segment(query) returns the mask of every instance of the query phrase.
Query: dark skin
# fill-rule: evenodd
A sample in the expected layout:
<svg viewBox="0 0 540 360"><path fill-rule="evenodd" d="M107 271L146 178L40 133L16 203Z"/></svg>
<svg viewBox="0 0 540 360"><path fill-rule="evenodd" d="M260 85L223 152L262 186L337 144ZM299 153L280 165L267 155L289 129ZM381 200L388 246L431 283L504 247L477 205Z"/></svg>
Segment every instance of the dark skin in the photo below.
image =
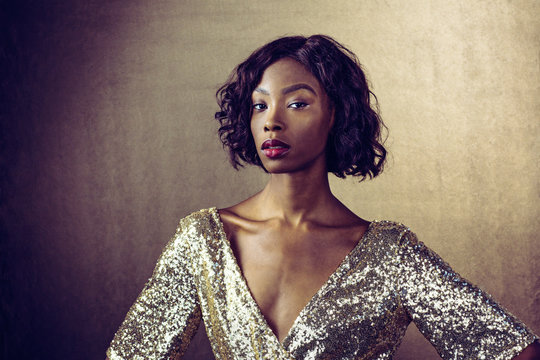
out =
<svg viewBox="0 0 540 360"><path fill-rule="evenodd" d="M315 77L299 63L290 59L281 59L267 68L252 98L254 106L250 127L258 150L266 139L278 139L290 145L290 149L286 155L277 159L269 159L262 150L259 154L263 164L270 174L270 179L262 191L238 204L219 211L228 238L251 293L278 340L283 341L301 311L360 240L370 223L357 216L345 206L331 193L325 158L326 139L334 121L333 111L325 92ZM535 341L514 359L523 360L540 359L540 345Z"/></svg>

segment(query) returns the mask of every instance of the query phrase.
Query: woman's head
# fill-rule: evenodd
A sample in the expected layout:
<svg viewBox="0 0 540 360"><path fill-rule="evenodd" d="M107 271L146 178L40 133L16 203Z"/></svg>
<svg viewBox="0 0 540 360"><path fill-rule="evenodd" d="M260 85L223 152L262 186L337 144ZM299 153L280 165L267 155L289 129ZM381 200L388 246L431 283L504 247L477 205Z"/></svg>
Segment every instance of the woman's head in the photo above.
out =
<svg viewBox="0 0 540 360"><path fill-rule="evenodd" d="M258 49L236 68L229 79L216 93L221 110L214 115L221 123L219 134L224 146L228 148L232 164L236 168L244 162L264 167L259 156L250 128L253 111L252 94L260 82L266 69L280 59L289 58L301 64L316 78L327 95L334 120L326 145L326 162L328 171L339 177L348 175L359 176L363 178L377 176L382 170L386 154L381 139L381 129L384 125L377 112L371 105L370 92L365 76L355 55L330 37L322 35L315 35L308 37L295 36L281 38L271 42Z"/></svg>

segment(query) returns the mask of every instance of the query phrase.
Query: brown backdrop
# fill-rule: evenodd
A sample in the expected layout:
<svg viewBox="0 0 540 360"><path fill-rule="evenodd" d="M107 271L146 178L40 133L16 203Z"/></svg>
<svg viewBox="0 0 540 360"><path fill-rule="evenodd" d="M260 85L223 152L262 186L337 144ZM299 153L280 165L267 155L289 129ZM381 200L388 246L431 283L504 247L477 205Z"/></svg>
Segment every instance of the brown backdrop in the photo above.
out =
<svg viewBox="0 0 540 360"><path fill-rule="evenodd" d="M5 359L100 359L119 324L148 277L161 250L173 232L180 217L204 207L230 205L257 191L265 183L265 175L255 169L232 171L216 135L214 92L233 67L255 48L280 35L324 33L335 37L355 51L365 66L390 131L388 143L392 156L385 174L373 181L360 184L350 180L331 179L335 193L363 218L393 219L407 224L458 271L489 292L537 332L540 328L539 203L540 42L540 2L536 1L266 1L54 1L44 2L25 0L11 5L2 1L4 79L2 83L2 185L2 351ZM436 354L414 328L410 329L397 359L437 359ZM203 346L189 350L202 359L207 351ZM205 344L201 335L195 342Z"/></svg>

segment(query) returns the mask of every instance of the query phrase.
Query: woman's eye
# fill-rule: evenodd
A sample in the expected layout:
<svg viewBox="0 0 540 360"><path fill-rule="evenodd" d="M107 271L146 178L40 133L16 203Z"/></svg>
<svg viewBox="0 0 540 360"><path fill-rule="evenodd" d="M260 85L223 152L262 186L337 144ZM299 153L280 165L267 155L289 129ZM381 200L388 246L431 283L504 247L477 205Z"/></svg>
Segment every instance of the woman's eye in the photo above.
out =
<svg viewBox="0 0 540 360"><path fill-rule="evenodd" d="M297 109L303 108L308 105L307 104L303 102L294 102L288 105L290 106L288 107L292 108Z"/></svg>
<svg viewBox="0 0 540 360"><path fill-rule="evenodd" d="M261 103L257 103L253 105L253 109L260 111L266 109L266 105Z"/></svg>

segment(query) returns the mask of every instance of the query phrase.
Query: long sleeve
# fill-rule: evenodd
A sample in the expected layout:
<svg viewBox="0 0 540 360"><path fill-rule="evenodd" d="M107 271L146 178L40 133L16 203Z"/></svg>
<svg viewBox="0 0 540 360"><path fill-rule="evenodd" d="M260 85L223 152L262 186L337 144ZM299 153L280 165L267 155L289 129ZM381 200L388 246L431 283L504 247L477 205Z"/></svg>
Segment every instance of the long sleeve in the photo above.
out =
<svg viewBox="0 0 540 360"><path fill-rule="evenodd" d="M175 235L166 246L158 261L153 273L139 296L128 312L124 321L117 332L107 352L109 360L160 359L179 359L187 347L197 328L201 318L199 302L191 271L192 262L187 237L182 235L182 228L180 224Z"/></svg>
<svg viewBox="0 0 540 360"><path fill-rule="evenodd" d="M506 310L495 302L489 295L462 278L455 272L436 254L416 239L415 234L407 230L401 238L398 258L400 263L399 290L400 298L406 311L422 333L432 344L443 359L511 359L537 338L527 327Z"/></svg>

